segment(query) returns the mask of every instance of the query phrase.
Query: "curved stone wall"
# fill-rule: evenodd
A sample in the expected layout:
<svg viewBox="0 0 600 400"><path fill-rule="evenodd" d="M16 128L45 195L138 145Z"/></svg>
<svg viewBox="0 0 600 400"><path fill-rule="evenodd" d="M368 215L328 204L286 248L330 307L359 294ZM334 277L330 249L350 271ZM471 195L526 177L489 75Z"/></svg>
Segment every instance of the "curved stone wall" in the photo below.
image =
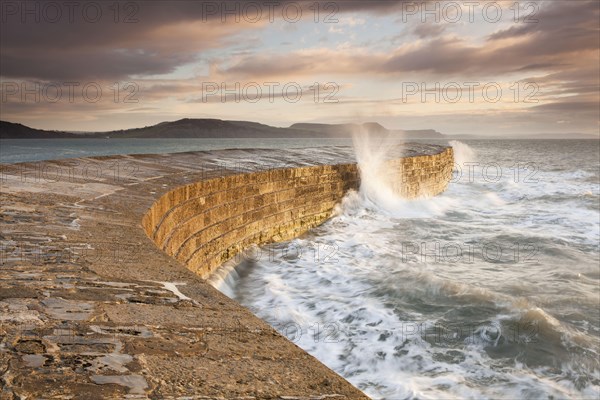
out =
<svg viewBox="0 0 600 400"><path fill-rule="evenodd" d="M340 164L268 170L254 173L232 175L201 181L171 190L154 203L144 217L142 223L147 234L159 247L202 277L207 278L219 266L252 244L260 244L291 239L320 224L330 217L334 207L350 189L358 189L360 185L360 174L357 164ZM435 154L414 156L388 161L386 170L394 180L396 190L405 198L437 195L445 190L450 180L454 161L452 148L446 148Z"/></svg>

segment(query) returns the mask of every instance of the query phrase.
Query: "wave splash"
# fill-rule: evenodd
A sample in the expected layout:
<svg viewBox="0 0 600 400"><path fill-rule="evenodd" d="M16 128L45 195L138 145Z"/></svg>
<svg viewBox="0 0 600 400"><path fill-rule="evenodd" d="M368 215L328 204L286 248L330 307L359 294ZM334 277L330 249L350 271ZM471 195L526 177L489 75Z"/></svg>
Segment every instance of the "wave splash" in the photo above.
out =
<svg viewBox="0 0 600 400"><path fill-rule="evenodd" d="M364 129L353 134L353 146L361 177L361 185L358 193L350 192L338 208L336 213L350 212L361 206L392 217L401 218L428 218L441 215L457 205L455 199L449 196L429 198L423 198L407 200L399 195L397 189L402 181L400 175L391 173L386 162L394 158L402 157L404 153L402 139L376 133ZM453 146L460 148L461 161L465 157L474 158L475 153L470 147L457 141Z"/></svg>
<svg viewBox="0 0 600 400"><path fill-rule="evenodd" d="M576 250L544 234L557 214L540 210L538 216L522 205L523 194L539 196L540 186L461 180L452 184L442 196L426 199L405 200L394 194L393 185L386 176L385 161L402 153L401 143L365 132L355 140L355 152L361 172L361 188L346 195L332 219L303 236L274 246L275 254L289 254L289 248L300 249L294 257L284 256L249 262L235 270L240 280L230 284L236 299L307 351L373 398L506 398L596 398L600 395L599 324L591 315L597 314L597 267L589 261L596 257L577 254L578 265L566 257ZM418 256L406 254L405 242L431 245L436 241L475 245L482 240L510 241L519 240L536 243L551 250L552 259L532 264L491 263L479 255L469 262L422 261ZM475 147L452 141L457 164L478 161L503 161L492 156L505 153L495 148ZM564 224L565 243L583 246L589 235L583 223ZM566 170L550 176L561 184L556 188L564 192ZM539 224L544 230L532 231L531 224ZM318 250L335 247L333 255ZM553 223L553 233L560 227ZM570 301L577 296L577 305ZM573 308L564 312L565 305Z"/></svg>

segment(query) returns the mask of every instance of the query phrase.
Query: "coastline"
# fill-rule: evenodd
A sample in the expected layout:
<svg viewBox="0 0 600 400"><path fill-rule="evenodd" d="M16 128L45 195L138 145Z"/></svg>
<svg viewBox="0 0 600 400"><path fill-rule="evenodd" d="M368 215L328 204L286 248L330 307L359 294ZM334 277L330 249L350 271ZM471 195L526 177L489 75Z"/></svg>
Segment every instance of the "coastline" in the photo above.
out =
<svg viewBox="0 0 600 400"><path fill-rule="evenodd" d="M109 156L2 165L2 254L0 276L6 288L0 298L1 325L0 368L5 393L21 396L71 396L78 398L206 396L273 398L288 396L323 398L366 398L361 392L237 303L220 293L198 275L157 247L141 226L143 216L170 193L213 179L222 184L246 175L248 168L256 176L278 174L283 164L287 170L333 169L324 165L350 164L349 151L338 148L324 148L317 150L239 150L152 155ZM288 234L297 235L327 218L330 206L329 202L315 220L290 230ZM145 221L146 231L163 216ZM343 185L331 201L344 194ZM212 262L216 267L225 261L222 257ZM266 236L265 241L279 239L276 235ZM235 185L225 185L242 194ZM350 178L348 188L358 182Z"/></svg>

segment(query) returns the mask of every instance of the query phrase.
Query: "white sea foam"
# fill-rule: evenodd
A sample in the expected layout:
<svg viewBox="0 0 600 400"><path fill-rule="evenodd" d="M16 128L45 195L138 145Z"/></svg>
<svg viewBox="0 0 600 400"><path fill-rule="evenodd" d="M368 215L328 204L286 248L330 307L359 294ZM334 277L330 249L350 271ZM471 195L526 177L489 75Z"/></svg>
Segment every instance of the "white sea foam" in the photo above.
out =
<svg viewBox="0 0 600 400"><path fill-rule="evenodd" d="M373 398L473 399L488 398L597 398L600 394L600 365L598 361L600 324L597 314L598 283L598 241L600 226L599 210L587 205L598 201L597 176L580 166L552 171L542 166L547 155L527 155L541 165L537 182L517 182L509 175L495 183L479 179L455 181L441 197L408 201L397 197L381 174L383 160L390 156L389 147L379 149L370 138L362 138L356 151L363 179L360 191L347 193L332 219L305 236L277 245L275 254L283 254L286 248L304 249L335 245L335 256L325 259L308 250L295 257L265 258L242 267L239 275L229 275L227 289L236 299ZM457 162L503 162L507 170L513 165L494 156L510 158L505 149L493 151L453 142ZM465 255L457 261L430 256L437 243L460 245ZM481 250L487 242L502 247L503 259L487 259ZM531 258L527 248L521 248L516 260L514 243L535 245L536 250ZM408 245L426 246L425 257ZM591 192L593 196L580 196L580 192Z"/></svg>
<svg viewBox="0 0 600 400"><path fill-rule="evenodd" d="M401 198L395 189L400 178L390 173L386 162L402 153L402 144L392 137L379 134L374 135L367 131L362 130L353 134L354 149L361 176L361 187L358 193L352 192L347 196L342 205L342 210L346 207L354 208L359 207L374 209L389 216L401 218L426 218L442 214L456 205L453 199L449 197L441 197L425 200L420 199L414 200L408 200Z"/></svg>

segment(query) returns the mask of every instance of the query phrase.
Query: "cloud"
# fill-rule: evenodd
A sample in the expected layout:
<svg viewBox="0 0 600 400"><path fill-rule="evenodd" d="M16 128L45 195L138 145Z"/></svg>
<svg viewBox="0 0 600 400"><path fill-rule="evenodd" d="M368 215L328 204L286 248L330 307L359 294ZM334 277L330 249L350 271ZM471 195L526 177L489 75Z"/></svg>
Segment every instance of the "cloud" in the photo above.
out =
<svg viewBox="0 0 600 400"><path fill-rule="evenodd" d="M13 29L10 25L2 27L2 76L10 78L31 78L48 80L121 79L132 76L164 74L172 72L178 67L198 60L204 50L213 49L228 45L232 38L246 31L259 28L259 24L223 24L217 21L198 23L187 21L180 21L166 25L146 26L142 24L134 24L129 31L116 27L96 27L92 29L86 25L76 34L67 35L62 26L57 27L58 32L49 34L40 26L18 25ZM112 29L123 35L104 34ZM27 40L23 41L22 32L27 30ZM63 35L79 37L63 39Z"/></svg>
<svg viewBox="0 0 600 400"><path fill-rule="evenodd" d="M2 14L0 30L1 75L4 81L97 81L107 86L116 81L136 81L140 86L140 104L80 103L28 104L13 101L3 105L3 116L44 119L50 115L58 121L85 117L90 120L107 113L131 114L130 127L134 117L160 109L167 115L180 116L202 93L201 81L228 82L299 82L303 85L318 81L360 85L360 98L356 89L343 93L348 113L387 110L391 113L397 112L394 93L381 93L377 90L414 78L424 82L446 81L451 78L466 81L522 79L539 84L541 104L504 112L508 121L520 126L528 118L540 126L553 120L569 121L580 118L577 126L598 127L598 113L593 110L599 103L600 33L598 24L600 1L541 1L535 16L537 23L498 24L495 32L489 30L490 25L424 24L414 18L406 25L386 26L383 18L400 16L407 1L319 1L318 6L320 23L330 14L338 23L319 25L320 31L313 33L315 1L279 0L280 5L273 10L275 24L265 15L258 21L249 21L242 8L250 2L232 1L203 2L197 1L103 2L103 18L97 23L86 22L77 11L74 22L69 22L65 14L60 22L20 23L20 16ZM285 24L281 11L296 4L303 8L302 22ZM133 15L138 22L122 23L130 11L125 6L132 3L140 5ZM120 6L119 22L108 6L115 4ZM270 43L269 29L281 35L273 40L286 46ZM347 39L339 35L325 35L328 28L349 35ZM221 7L215 13L206 8L209 3ZM305 108L316 115L328 115L323 111ZM501 3L506 11L514 2L509 1ZM221 12L226 6L233 12L225 15ZM274 105L269 111L274 114L281 110ZM246 119L257 116L255 107ZM486 110L474 109L473 113L486 114ZM359 45L351 35L362 38Z"/></svg>
<svg viewBox="0 0 600 400"><path fill-rule="evenodd" d="M51 7L44 1L8 2L2 4L2 23L0 29L0 45L3 64L1 73L3 77L53 80L76 79L121 79L128 76L166 74L198 59L204 50L223 48L237 41L246 41L248 32L263 28L273 20L281 20L293 11L286 11L300 5L304 19L311 20L317 7L319 19L353 11L382 12L399 6L403 1L378 1L322 2L281 0L276 7L270 6L273 2L253 2L260 7L256 10L247 2L226 0L215 2L191 1L157 1L137 2L121 1L92 3L100 6L99 10L85 2L67 7L68 2L53 2ZM340 25L354 26L364 21L350 17L340 17Z"/></svg>
<svg viewBox="0 0 600 400"><path fill-rule="evenodd" d="M421 38L436 37L441 35L445 30L445 26L441 24L419 24L414 28L413 33Z"/></svg>
<svg viewBox="0 0 600 400"><path fill-rule="evenodd" d="M370 74L374 76L391 77L402 75L408 72L421 72L440 76L460 74L474 78L504 75L527 70L553 72L583 67L588 64L598 65L598 49L600 45L600 31L598 26L600 1L570 1L544 2L536 16L538 23L520 23L489 35L482 43L454 34L443 34L446 29L444 25L420 24L411 31L423 40L403 43L391 51L374 51L368 48L351 48L344 52L328 49L312 49L288 53L256 54L238 60L234 66L220 69L225 73L245 75L304 75L313 73Z"/></svg>

